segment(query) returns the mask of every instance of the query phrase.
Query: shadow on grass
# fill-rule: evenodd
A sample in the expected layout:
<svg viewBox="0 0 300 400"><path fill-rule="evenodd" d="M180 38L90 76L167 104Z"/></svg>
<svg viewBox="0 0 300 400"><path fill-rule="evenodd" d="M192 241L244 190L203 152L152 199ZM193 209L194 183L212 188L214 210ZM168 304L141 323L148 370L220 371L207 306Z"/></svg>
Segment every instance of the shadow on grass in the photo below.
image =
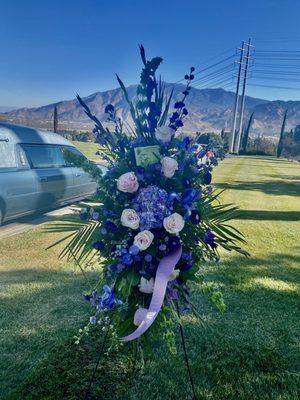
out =
<svg viewBox="0 0 300 400"><path fill-rule="evenodd" d="M1 287L0 298L0 399L10 398L9 393L26 379L31 369L35 370L52 352L57 346L69 336L74 334L88 320L90 309L87 303L83 301L82 294L91 288L81 274L76 275L61 271L38 269L33 268L20 270L1 271L0 276ZM95 284L98 278L97 274L89 274L90 280Z"/></svg>
<svg viewBox="0 0 300 400"><path fill-rule="evenodd" d="M300 211L281 211L259 210L238 210L233 218L235 219L242 220L255 220L276 221L300 221Z"/></svg>
<svg viewBox="0 0 300 400"><path fill-rule="evenodd" d="M299 168L299 175L286 175L280 174L280 178L283 180L286 180L297 181L292 183L300 183L300 166ZM269 174L265 176L272 178L278 179L278 175Z"/></svg>
<svg viewBox="0 0 300 400"><path fill-rule="evenodd" d="M273 179L268 181L248 182L240 181L236 181L232 183L216 183L215 186L216 188L225 189L237 190L242 191L246 190L251 191L260 191L266 194L274 195L278 195L283 196L281 195L294 196L300 196L300 185L298 186L292 182L287 182L280 180L274 181Z"/></svg>
<svg viewBox="0 0 300 400"><path fill-rule="evenodd" d="M188 316L184 320L188 350L198 397L202 400L250 400L277 399L296 400L299 380L296 373L297 357L296 352L297 330L297 311L296 292L279 289L275 286L264 287L258 279L271 278L276 283L299 283L296 267L300 260L299 249L295 249L295 254L270 254L265 258L253 257L247 259L236 255L222 265L217 265L207 278L215 284L222 283L227 309L225 315L218 314L200 290L196 290L194 295L199 311L208 322L204 328ZM163 399L188 400L192 398L181 349L177 334L178 355L170 355L158 334L156 341L150 341L150 346L145 351L145 369L141 370L141 362L133 373L133 364L134 344L130 344L103 357L96 375L90 400L158 400ZM83 399L97 359L103 336L100 327L95 327L90 336L84 337L81 345L76 346L72 338L65 340L54 348L44 359L37 362L29 375L21 386L17 387L14 393L3 399L16 400L23 399L38 400L43 399L52 400L61 399L68 400ZM62 284L61 293L67 293L70 289L69 282ZM70 321L66 318L65 323L71 337L74 325L70 327ZM45 289L43 296L47 298L53 296L50 289ZM70 313L70 304L65 304L65 313ZM173 329L178 332L176 324ZM23 303L24 297L18 300Z"/></svg>

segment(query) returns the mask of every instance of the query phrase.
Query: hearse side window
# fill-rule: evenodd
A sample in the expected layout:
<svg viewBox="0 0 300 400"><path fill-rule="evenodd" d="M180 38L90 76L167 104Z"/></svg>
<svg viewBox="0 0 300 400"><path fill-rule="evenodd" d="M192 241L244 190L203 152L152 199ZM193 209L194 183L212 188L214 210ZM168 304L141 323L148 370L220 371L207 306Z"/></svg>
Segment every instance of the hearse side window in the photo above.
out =
<svg viewBox="0 0 300 400"><path fill-rule="evenodd" d="M66 166L62 153L59 146L52 145L48 145L22 144L28 159L30 160L33 168L52 168L56 167L57 168Z"/></svg>
<svg viewBox="0 0 300 400"><path fill-rule="evenodd" d="M63 154L68 152L70 152L77 156L83 156L83 155L77 148L69 146L64 146L62 149ZM67 161L66 162L68 166L74 166L74 164Z"/></svg>
<svg viewBox="0 0 300 400"><path fill-rule="evenodd" d="M30 167L24 150L18 143L16 146L16 150L18 165L18 167L23 169L28 168Z"/></svg>
<svg viewBox="0 0 300 400"><path fill-rule="evenodd" d="M16 159L15 148L14 143L10 142L7 140L0 140L0 169L9 168L16 168L17 164Z"/></svg>

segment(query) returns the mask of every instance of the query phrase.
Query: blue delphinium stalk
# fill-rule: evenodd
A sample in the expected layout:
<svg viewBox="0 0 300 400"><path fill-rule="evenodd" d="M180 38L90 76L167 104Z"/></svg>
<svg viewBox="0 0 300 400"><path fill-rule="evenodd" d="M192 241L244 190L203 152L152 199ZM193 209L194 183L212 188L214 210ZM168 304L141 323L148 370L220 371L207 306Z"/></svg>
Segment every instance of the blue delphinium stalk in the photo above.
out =
<svg viewBox="0 0 300 400"><path fill-rule="evenodd" d="M191 81L195 78L193 73L195 69L196 68L192 67L190 69L190 73L185 75L184 79L186 80L186 87L184 91L182 92L183 96L182 100L175 102L174 107L175 110L171 116L169 120L169 127L176 131L181 127L185 124L183 124L183 119L188 115L188 111L185 105L185 100L188 95L189 95L191 88L190 83L191 85Z"/></svg>

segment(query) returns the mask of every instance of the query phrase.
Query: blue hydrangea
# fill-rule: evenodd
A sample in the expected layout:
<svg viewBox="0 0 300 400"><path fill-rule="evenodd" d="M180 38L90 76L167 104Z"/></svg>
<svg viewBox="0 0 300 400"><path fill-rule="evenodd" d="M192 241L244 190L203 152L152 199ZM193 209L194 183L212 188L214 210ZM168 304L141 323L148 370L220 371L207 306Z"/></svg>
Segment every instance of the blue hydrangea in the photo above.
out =
<svg viewBox="0 0 300 400"><path fill-rule="evenodd" d="M170 201L168 193L165 190L153 185L148 186L148 187L141 189L137 197L133 201L132 206L136 211L140 218L140 230L147 230L154 229L162 227L163 221L164 218L172 213L172 201Z"/></svg>

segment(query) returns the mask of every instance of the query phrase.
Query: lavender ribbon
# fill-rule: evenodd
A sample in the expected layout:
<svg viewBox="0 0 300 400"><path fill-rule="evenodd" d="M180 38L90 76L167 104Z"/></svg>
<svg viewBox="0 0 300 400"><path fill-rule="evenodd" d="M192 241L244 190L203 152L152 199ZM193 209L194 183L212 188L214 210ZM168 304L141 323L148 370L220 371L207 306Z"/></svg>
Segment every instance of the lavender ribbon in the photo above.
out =
<svg viewBox="0 0 300 400"><path fill-rule="evenodd" d="M127 342L139 338L152 324L156 318L161 309L165 295L166 290L170 274L173 272L176 265L181 258L182 250L181 245L180 248L164 257L159 263L155 279L154 287L152 296L149 308L146 313L141 323L136 330L132 333L122 338L122 342L123 341Z"/></svg>

